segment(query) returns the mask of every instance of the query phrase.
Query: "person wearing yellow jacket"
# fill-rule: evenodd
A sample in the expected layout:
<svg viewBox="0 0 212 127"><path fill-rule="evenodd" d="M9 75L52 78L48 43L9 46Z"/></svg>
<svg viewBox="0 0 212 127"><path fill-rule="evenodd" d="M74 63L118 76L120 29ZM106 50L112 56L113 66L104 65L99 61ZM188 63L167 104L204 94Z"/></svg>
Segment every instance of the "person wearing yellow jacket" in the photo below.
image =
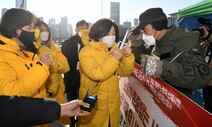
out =
<svg viewBox="0 0 212 127"><path fill-rule="evenodd" d="M0 95L14 95L31 97L38 98L42 98L46 97L46 89L44 83L49 75L49 67L51 63L51 58L48 53L44 53L40 58L36 55L36 49L33 44L34 36L34 26L33 21L34 17L32 13L28 11L21 9L12 8L6 12L3 16L0 26L0 34L1 32L0 39L0 68L1 72L0 77Z"/></svg>
<svg viewBox="0 0 212 127"><path fill-rule="evenodd" d="M35 24L36 24L35 27L35 40L34 45L35 45L37 49L37 53L39 57L40 56L44 53L48 51L52 59L52 63L49 68L50 74L46 82L45 81L46 91L48 95L48 97L54 97L58 91L59 87L59 74L60 76L59 72L58 74L59 66L57 62L55 54L53 53L49 47L42 43L41 36L40 37L41 32L40 34L41 21L39 20L37 20Z"/></svg>
<svg viewBox="0 0 212 127"><path fill-rule="evenodd" d="M55 60L57 64L58 65L54 68L58 68L57 71L59 79L59 83L58 81L59 86L59 90L54 96L60 104L61 103L65 103L64 92L65 88L63 79L62 74L63 74L68 71L70 70L67 59L66 58L62 53L59 47L55 44L53 40L51 40L51 32L48 27L47 24L41 21L40 36L42 43L42 45L44 45L50 49L52 53L52 54L55 58ZM45 52L44 50L43 52Z"/></svg>
<svg viewBox="0 0 212 127"><path fill-rule="evenodd" d="M63 74L68 71L70 70L67 59L66 58L62 53L60 49L59 49L51 38L51 32L48 26L45 22L41 21L40 28L40 32L36 42L36 44L38 48L38 55L42 55L43 53L47 51L50 52L51 57L52 59L52 63L50 67L50 74L46 84L47 93L49 93L49 97L51 98L55 98L60 104L62 104L66 102L64 97L65 87L62 75ZM64 118L62 118L61 117L60 122L64 124L69 124L69 122L70 122L68 117Z"/></svg>
<svg viewBox="0 0 212 127"><path fill-rule="evenodd" d="M81 75L81 84L79 92L79 99L83 99L87 95L93 96L97 96L97 101L91 113L87 118L87 116L83 117L79 117L79 121L78 126L81 127L119 127L120 115L120 100L119 79L118 81L119 76L128 76L132 74L134 69L134 61L135 59L131 49L132 48L126 47L122 49L117 48L117 43L115 43L118 39L118 28L115 23L108 19L101 19L94 23L91 28L89 34L86 34L88 31L81 31L83 43L87 45L80 51L79 56L80 65L81 69L80 73ZM89 35L89 38L84 36Z"/></svg>

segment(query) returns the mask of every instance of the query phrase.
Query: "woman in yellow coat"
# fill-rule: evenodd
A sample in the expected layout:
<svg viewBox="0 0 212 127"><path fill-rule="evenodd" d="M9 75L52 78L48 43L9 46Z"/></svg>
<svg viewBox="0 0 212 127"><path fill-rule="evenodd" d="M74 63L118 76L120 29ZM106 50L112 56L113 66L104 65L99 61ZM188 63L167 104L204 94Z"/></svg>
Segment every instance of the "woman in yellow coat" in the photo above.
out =
<svg viewBox="0 0 212 127"><path fill-rule="evenodd" d="M55 57L56 60L58 65L58 69L57 73L59 74L59 83L60 87L59 90L54 97L60 102L58 103L65 103L64 93L65 89L65 87L62 75L63 74L70 70L67 59L66 58L62 53L60 49L53 41L52 39L51 41L51 33L46 23L42 22L41 23L41 33L40 37L41 35L42 44L48 47L52 52Z"/></svg>
<svg viewBox="0 0 212 127"><path fill-rule="evenodd" d="M116 43L118 36L118 28L115 23L108 19L101 19L92 25L90 30L89 37L82 38L83 43L88 44L79 52L79 57L81 69L81 84L79 92L79 99L83 99L87 94L93 96L97 96L97 102L91 113L87 118L87 116L83 117L79 117L79 124L78 122L79 127L119 127L120 115L120 96L119 83L118 76L128 76L133 73L134 67L134 56L130 47L126 47L122 50L118 48ZM86 32L81 30L82 36L85 36Z"/></svg>
<svg viewBox="0 0 212 127"><path fill-rule="evenodd" d="M28 11L22 9L18 9L12 8L5 13L2 19L0 27L0 71L1 69L0 77L0 95L15 95L33 97L42 98L46 97L46 89L44 83L49 75L49 67L51 63L51 59L48 53L44 53L40 58L36 55L36 49L33 44L34 36L34 26L33 22L34 16Z"/></svg>
<svg viewBox="0 0 212 127"><path fill-rule="evenodd" d="M63 74L68 71L70 70L67 59L66 58L62 53L60 49L54 42L51 38L51 32L47 24L41 21L40 32L41 45L38 50L40 53L38 54L42 54L46 50L50 50L49 52L51 53L52 59L52 65L54 65L50 67L50 73L51 77L49 77L51 82L47 82L47 92L52 93L52 96L48 96L54 98L61 104L66 103L64 95L65 89L64 81L62 75ZM61 117L60 122L64 124L69 124L69 118L67 117L66 118L62 118Z"/></svg>

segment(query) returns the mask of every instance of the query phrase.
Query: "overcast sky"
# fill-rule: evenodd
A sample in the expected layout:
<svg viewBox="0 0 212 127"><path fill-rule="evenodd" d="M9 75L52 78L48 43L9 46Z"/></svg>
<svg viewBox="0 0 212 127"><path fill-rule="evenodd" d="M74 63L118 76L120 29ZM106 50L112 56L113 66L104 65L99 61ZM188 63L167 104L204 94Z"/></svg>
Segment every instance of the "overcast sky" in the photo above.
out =
<svg viewBox="0 0 212 127"><path fill-rule="evenodd" d="M110 16L110 2L120 2L120 24L121 24L125 21L129 21L133 23L133 18L138 18L141 13L147 9L153 7L161 7L167 15L171 13L174 13L181 9L194 4L203 1L201 0L27 0L27 10L31 11L32 12L39 17L44 17L44 21L48 23L48 19L51 18L55 18L57 23L60 22L60 18L66 16L68 17L68 21L73 25L71 26L75 26L76 22L82 19L84 19L92 23L101 18L109 18ZM11 8L15 7L15 0L0 0L0 13L2 9L3 8Z"/></svg>

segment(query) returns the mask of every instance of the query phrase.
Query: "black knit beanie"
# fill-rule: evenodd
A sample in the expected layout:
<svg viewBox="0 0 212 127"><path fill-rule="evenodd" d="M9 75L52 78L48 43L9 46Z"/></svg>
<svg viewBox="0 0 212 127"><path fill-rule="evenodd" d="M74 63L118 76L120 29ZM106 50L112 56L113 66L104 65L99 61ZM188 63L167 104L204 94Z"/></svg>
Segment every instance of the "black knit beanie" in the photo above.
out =
<svg viewBox="0 0 212 127"><path fill-rule="evenodd" d="M144 12L140 14L139 18L140 24L139 22L140 29L143 29L146 25L151 24L152 24L153 28L157 30L158 31L163 30L161 29L166 29L167 27L168 22L167 18L165 14L161 8L151 8L149 9Z"/></svg>

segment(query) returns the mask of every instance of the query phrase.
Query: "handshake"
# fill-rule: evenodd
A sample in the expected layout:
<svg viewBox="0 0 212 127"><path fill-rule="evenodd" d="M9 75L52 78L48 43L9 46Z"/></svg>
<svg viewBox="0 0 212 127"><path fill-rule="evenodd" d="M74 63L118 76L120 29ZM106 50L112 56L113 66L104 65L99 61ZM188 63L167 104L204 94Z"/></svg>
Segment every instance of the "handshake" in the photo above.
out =
<svg viewBox="0 0 212 127"><path fill-rule="evenodd" d="M112 54L118 61L122 59L121 58L123 57L124 54L125 57L129 57L132 53L132 49L128 47L125 47L122 49L117 48L112 51Z"/></svg>

